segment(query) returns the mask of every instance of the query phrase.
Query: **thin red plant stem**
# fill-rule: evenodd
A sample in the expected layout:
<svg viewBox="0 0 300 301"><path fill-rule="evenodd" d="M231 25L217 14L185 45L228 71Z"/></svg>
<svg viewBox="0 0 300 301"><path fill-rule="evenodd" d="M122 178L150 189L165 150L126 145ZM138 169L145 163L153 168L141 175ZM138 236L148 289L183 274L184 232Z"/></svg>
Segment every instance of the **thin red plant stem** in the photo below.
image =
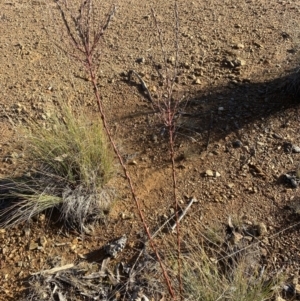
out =
<svg viewBox="0 0 300 301"><path fill-rule="evenodd" d="M179 221L179 207L177 195L177 183L175 165L175 151L174 147L175 141L175 116L177 112L178 108L178 100L174 102L172 99L175 78L177 74L177 70L179 53L179 21L177 1L175 0L174 4L175 20L175 42L176 56L175 60L174 73L172 78L167 66L166 53L162 36L162 32L158 23L155 12L153 8L151 10L154 21L158 35L158 38L163 57L166 76L166 83L167 95L168 95L166 100L160 99L163 104L158 104L158 107L164 120L166 126L168 130L169 138L169 142L170 156L172 168L172 183L173 197L175 205L176 223L177 256L178 268L178 274L179 290L180 300L183 301L183 285L182 281L181 260L181 238Z"/></svg>
<svg viewBox="0 0 300 301"><path fill-rule="evenodd" d="M113 139L107 123L106 116L102 103L99 91L97 84L97 81L95 73L93 69L94 64L93 63L92 56L89 50L89 45L85 45L86 62L86 66L88 71L90 75L91 81L99 110L103 125L110 143L117 157L122 168L129 185L132 196L135 203L141 220L145 231L148 237L151 247L154 251L163 273L164 278L169 292L173 300L175 300L175 294L168 275L151 235L146 221L143 213L141 209L141 206L136 194L131 177L128 171L120 153Z"/></svg>
<svg viewBox="0 0 300 301"><path fill-rule="evenodd" d="M173 300L176 300L176 296L174 291L168 274L156 247L150 232L139 201L136 194L132 180L120 153L114 141L107 122L106 115L102 102L99 90L97 84L97 79L95 69L95 64L93 60L93 53L95 50L97 44L107 28L112 16L113 16L114 11L109 16L106 23L103 27L99 27L98 32L95 34L92 44L90 38L90 32L91 4L92 0L82 2L80 9L80 17L76 19L73 17L74 24L77 28L80 40L77 40L72 33L68 22L63 11L62 7L58 4L62 17L65 26L68 34L74 46L84 57L84 61L79 58L80 62L84 63L91 80L100 115L105 132L123 170L126 179L127 179L132 196L136 206L145 231L150 243L151 248L154 252L159 263L170 295ZM87 18L86 28L82 27L81 18ZM89 6L86 16L83 13L85 4Z"/></svg>
<svg viewBox="0 0 300 301"><path fill-rule="evenodd" d="M179 288L180 300L183 301L183 287L181 265L181 237L179 221L179 208L177 194L176 195L177 189L177 183L175 167L175 155L174 146L175 140L174 142L175 124L175 114L178 108L178 101L173 108L172 114L168 116L170 117L169 122L171 126L169 130L170 154L172 163L173 190L175 203L177 238L177 248L178 274ZM175 24L175 50L176 48L175 59L174 74L171 80L170 91L170 98L172 101L172 96L175 79L177 75L178 60L179 54L179 25L178 6L176 0L174 2Z"/></svg>
<svg viewBox="0 0 300 301"><path fill-rule="evenodd" d="M173 192L173 196L175 204L176 222L177 247L177 252L178 272L179 290L180 296L180 300L183 300L183 285L182 281L181 260L181 238L179 220L179 208L177 194L177 182L175 166L175 157L174 142L175 144L174 137L175 126L174 121L174 116L169 111L168 115L169 129L169 139L170 155L172 167L172 172Z"/></svg>

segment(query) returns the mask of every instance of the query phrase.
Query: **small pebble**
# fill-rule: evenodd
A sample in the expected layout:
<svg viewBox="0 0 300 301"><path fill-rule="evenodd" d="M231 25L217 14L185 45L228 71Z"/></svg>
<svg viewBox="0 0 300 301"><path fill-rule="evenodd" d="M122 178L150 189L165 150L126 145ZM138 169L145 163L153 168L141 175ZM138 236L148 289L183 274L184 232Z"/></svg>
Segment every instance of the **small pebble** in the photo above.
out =
<svg viewBox="0 0 300 301"><path fill-rule="evenodd" d="M293 153L300 153L300 147L296 145L292 145L292 149Z"/></svg>
<svg viewBox="0 0 300 301"><path fill-rule="evenodd" d="M136 59L136 62L140 64L144 64L145 62L145 58L143 57Z"/></svg>
<svg viewBox="0 0 300 301"><path fill-rule="evenodd" d="M232 188L236 185L233 183L229 183L228 182L227 187L231 189Z"/></svg>
<svg viewBox="0 0 300 301"><path fill-rule="evenodd" d="M238 148L243 146L242 142L239 140L235 140L237 141L232 142L232 146L235 148Z"/></svg>
<svg viewBox="0 0 300 301"><path fill-rule="evenodd" d="M288 183L293 187L291 188L296 188L298 187L298 183L295 177L296 176L288 175L290 174L285 174L284 176L287 183Z"/></svg>
<svg viewBox="0 0 300 301"><path fill-rule="evenodd" d="M267 234L268 230L267 232L267 228L265 224L261 222L257 225L258 234L259 236L263 236Z"/></svg>
<svg viewBox="0 0 300 301"><path fill-rule="evenodd" d="M211 170L206 170L205 174L207 175L205 176L213 177L214 176L214 172Z"/></svg>
<svg viewBox="0 0 300 301"><path fill-rule="evenodd" d="M29 246L28 244L28 248L30 251L33 250L38 249L39 246L38 243L32 242L30 242Z"/></svg>
<svg viewBox="0 0 300 301"><path fill-rule="evenodd" d="M174 58L176 57L172 56L168 58L167 61L168 63L173 64L174 64L176 59Z"/></svg>
<svg viewBox="0 0 300 301"><path fill-rule="evenodd" d="M201 84L201 80L198 78L194 80L194 84L198 84L197 85Z"/></svg>
<svg viewBox="0 0 300 301"><path fill-rule="evenodd" d="M243 44L239 43L237 44L235 44L234 47L236 49L244 49L245 46Z"/></svg>
<svg viewBox="0 0 300 301"><path fill-rule="evenodd" d="M158 138L157 135L153 134L152 136L152 140L155 144L156 143L158 142Z"/></svg>

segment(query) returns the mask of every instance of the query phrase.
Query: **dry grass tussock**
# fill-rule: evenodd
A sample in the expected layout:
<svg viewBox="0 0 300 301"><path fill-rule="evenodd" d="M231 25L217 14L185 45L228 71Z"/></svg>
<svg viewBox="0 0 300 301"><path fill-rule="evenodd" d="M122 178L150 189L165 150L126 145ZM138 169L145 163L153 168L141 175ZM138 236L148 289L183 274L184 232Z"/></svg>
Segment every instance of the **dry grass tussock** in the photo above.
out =
<svg viewBox="0 0 300 301"><path fill-rule="evenodd" d="M221 231L211 230L207 232L200 233L196 235L184 227L182 227L182 244L180 257L181 259L181 273L183 292L182 300L194 300L216 301L220 300L235 301L239 300L248 301L255 301L272 300L279 293L283 276L273 275L260 260L259 249L257 244L250 245L244 249L243 242L243 238L238 244L232 244L228 239L228 235ZM172 241L167 239L165 249L166 251L164 263L168 268L168 272L172 280L174 287L178 286L178 264L176 247ZM147 278L153 280L148 283L155 282L151 276ZM153 287L157 287L157 283L153 283Z"/></svg>
<svg viewBox="0 0 300 301"><path fill-rule="evenodd" d="M29 120L26 129L21 128L25 156L24 163L32 169L23 176L12 179L8 179L0 181L1 213L1 227L8 227L27 220L47 209L59 208L62 218L66 223L84 230L85 226L91 222L103 217L103 213L109 209L115 195L114 189L109 188L107 184L113 173L114 168L113 161L113 156L109 148L99 120L89 121L85 113L75 114L67 105L61 105L61 118L56 117L51 119L47 126L43 126L39 123Z"/></svg>

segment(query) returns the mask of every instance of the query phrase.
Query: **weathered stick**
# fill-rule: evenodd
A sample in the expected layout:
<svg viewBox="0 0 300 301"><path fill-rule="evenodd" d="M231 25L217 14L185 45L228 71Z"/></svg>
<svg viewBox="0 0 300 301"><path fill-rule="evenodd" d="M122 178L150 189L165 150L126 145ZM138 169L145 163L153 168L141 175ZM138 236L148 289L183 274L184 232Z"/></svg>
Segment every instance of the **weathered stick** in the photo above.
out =
<svg viewBox="0 0 300 301"><path fill-rule="evenodd" d="M189 209L193 203L197 201L195 198L192 198L185 209L183 211L178 218L177 224L178 223L183 219L183 218L186 214ZM176 227L176 223L171 227L172 231L174 231Z"/></svg>
<svg viewBox="0 0 300 301"><path fill-rule="evenodd" d="M48 275L54 274L60 271L66 270L74 267L74 265L72 262L71 264L67 264L63 266L53 268L48 270L44 270L34 273L30 274L33 276L33 275L44 274L50 274Z"/></svg>

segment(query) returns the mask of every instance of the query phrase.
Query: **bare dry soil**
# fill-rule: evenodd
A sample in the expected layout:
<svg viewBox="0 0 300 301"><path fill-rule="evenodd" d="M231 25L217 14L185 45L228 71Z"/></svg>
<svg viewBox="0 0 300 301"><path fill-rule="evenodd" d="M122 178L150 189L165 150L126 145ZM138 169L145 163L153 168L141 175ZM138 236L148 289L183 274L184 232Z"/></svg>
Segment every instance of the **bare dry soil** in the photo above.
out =
<svg viewBox="0 0 300 301"><path fill-rule="evenodd" d="M299 188L283 181L283 175L299 170L300 154L292 150L292 145L300 147L299 114L299 100L286 90L291 80L289 74L299 65L300 25L300 1L230 0L178 1L180 36L179 68L175 88L175 94L188 100L178 116L175 146L179 197L183 209L191 197L198 199L181 224L196 234L206 228L217 228L227 223L228 217L245 224L264 224L266 232L259 238L264 264L276 271L282 269L289 275L297 278L300 265L299 232L299 216L292 210L300 200ZM174 64L174 12L173 1L119 0L117 12L105 35L99 73L99 85L112 132L127 163L151 231L159 227L162 217L169 216L175 210L172 195L171 167L165 128L157 113L153 111L148 99L137 79L128 77L129 70L135 70L147 84L153 96L157 97L161 89L155 66L159 66L163 61L151 12L151 6L156 11L163 33L169 68ZM22 149L18 148L20 137L16 129L28 117L36 118L43 123L56 112L56 102L62 101L88 107L93 114L97 114L92 88L84 69L55 45L68 40L54 1L32 0L2 0L0 4L0 87L0 177L4 178L22 172ZM49 260L59 256L67 264L99 249L109 241L125 234L129 237L124 257L128 261L137 254L143 234L141 224L125 180L120 171L113 180L119 195L104 225L95 230L92 235L83 237L74 231L62 229L42 215L28 224L10 229L0 229L0 300L15 300L26 290L28 275L49 268ZM111 4L96 2L104 16ZM40 248L30 248L35 242Z"/></svg>

